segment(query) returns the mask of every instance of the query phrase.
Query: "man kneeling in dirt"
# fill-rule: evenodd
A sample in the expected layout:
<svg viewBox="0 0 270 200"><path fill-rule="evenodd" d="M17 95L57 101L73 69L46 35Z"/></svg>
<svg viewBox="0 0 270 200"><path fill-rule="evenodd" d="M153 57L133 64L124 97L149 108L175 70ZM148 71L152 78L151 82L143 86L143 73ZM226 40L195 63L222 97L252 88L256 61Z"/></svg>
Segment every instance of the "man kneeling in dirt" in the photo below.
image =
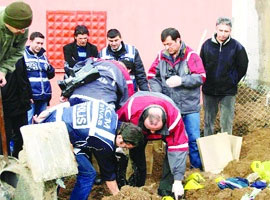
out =
<svg viewBox="0 0 270 200"><path fill-rule="evenodd" d="M129 155L132 161L132 165L134 172L128 180L128 184L134 186L142 186L145 184L146 174L146 170L145 147L148 140L162 139L167 145L166 150L166 154L163 165L163 170L158 192L159 196L175 196L176 199L184 194L184 190L182 184L182 182L186 168L186 160L188 148L188 139L180 111L174 102L167 96L160 93L143 91L139 91L129 98L129 99L117 112L120 120L138 125L142 130L145 138L144 145L141 145L129 151ZM125 169L120 171L125 173ZM124 173L122 177L126 177Z"/></svg>
<svg viewBox="0 0 270 200"><path fill-rule="evenodd" d="M89 101L69 107L68 103L60 104L50 109L44 111L38 116L33 117L36 123L41 123L59 121L64 121L67 127L70 140L74 148L75 155L78 165L78 171L76 183L72 192L70 199L73 200L87 200L92 188L96 176L96 172L92 164L87 157L86 150L89 149L93 152L97 160L103 180L105 180L107 186L112 194L116 195L119 191L116 181L116 177L115 173L116 169L116 162L115 151L116 147L119 147L131 149L137 146L143 142L143 136L140 128L130 123L120 122L113 108L108 104L101 100L91 99L89 97ZM67 104L67 107L62 105Z"/></svg>

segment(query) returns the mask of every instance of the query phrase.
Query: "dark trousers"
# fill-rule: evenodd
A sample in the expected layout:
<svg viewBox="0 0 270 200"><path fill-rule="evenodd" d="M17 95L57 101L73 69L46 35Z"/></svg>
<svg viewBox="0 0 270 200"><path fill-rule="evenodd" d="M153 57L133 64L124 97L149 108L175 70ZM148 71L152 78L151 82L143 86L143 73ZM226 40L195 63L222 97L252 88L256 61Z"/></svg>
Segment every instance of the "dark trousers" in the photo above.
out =
<svg viewBox="0 0 270 200"><path fill-rule="evenodd" d="M14 144L14 150L12 154L12 156L18 158L18 152L22 150L23 142L22 136L20 131L20 127L24 126L22 125L27 125L27 112L24 113L16 116L4 116L5 125L6 135L7 140L8 154L11 155L10 148L10 141L13 140ZM2 142L1 140L0 147L0 153L3 154L2 149Z"/></svg>
<svg viewBox="0 0 270 200"><path fill-rule="evenodd" d="M219 109L220 109L220 122L221 132L227 132L228 134L232 134L233 123L235 107L236 96L212 96L204 94L203 96L204 112L205 112L204 119L204 136L208 136L214 134L214 127L217 114Z"/></svg>
<svg viewBox="0 0 270 200"><path fill-rule="evenodd" d="M137 147L129 150L129 156L132 162L133 173L128 180L127 182L126 179L126 171L128 163L128 157L125 155L121 153L122 155L117 154L118 159L117 164L117 183L119 187L120 188L125 185L127 184L131 186L135 186L137 187L144 186L146 178L146 172L147 172L146 168L146 164L145 149L147 142L145 139L144 143Z"/></svg>
<svg viewBox="0 0 270 200"><path fill-rule="evenodd" d="M171 192L173 183L174 183L174 177L171 172L168 160L167 152L166 154L163 162L162 176L160 182L160 184L158 190L164 190L168 192Z"/></svg>
<svg viewBox="0 0 270 200"><path fill-rule="evenodd" d="M147 172L146 165L145 148L147 144L147 140L145 140L143 144L137 147L130 150L129 153L130 158L132 162L133 173L130 177L128 181L128 183L129 185L138 187L143 186L145 185L146 175Z"/></svg>

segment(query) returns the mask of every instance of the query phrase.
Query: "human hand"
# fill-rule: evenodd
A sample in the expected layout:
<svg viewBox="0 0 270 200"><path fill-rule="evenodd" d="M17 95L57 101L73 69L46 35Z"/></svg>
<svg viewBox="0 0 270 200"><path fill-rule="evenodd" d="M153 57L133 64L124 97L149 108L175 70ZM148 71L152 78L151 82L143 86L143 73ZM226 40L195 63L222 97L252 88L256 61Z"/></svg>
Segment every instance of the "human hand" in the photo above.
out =
<svg viewBox="0 0 270 200"><path fill-rule="evenodd" d="M40 123L50 114L48 110L45 110L41 112L38 116L36 115L33 116L33 122L36 123Z"/></svg>
<svg viewBox="0 0 270 200"><path fill-rule="evenodd" d="M182 80L180 76L174 75L172 76L166 80L166 84L170 87L173 88L171 87L176 87L181 85L182 84Z"/></svg>
<svg viewBox="0 0 270 200"><path fill-rule="evenodd" d="M174 193L175 197L176 200L183 195L184 195L184 189L182 183L183 182L179 180L175 180L172 187L172 192Z"/></svg>
<svg viewBox="0 0 270 200"><path fill-rule="evenodd" d="M60 96L59 100L62 104L63 103L68 101L68 98L63 96Z"/></svg>
<svg viewBox="0 0 270 200"><path fill-rule="evenodd" d="M0 72L0 87L4 87L7 82L5 78L5 74L2 72Z"/></svg>

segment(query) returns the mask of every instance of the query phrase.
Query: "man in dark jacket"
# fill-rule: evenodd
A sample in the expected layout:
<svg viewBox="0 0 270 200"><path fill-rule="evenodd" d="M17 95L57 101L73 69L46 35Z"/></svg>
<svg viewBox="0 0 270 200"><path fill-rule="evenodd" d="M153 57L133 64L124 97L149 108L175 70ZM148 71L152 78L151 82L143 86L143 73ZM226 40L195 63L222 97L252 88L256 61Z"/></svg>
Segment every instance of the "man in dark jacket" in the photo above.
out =
<svg viewBox="0 0 270 200"><path fill-rule="evenodd" d="M134 46L126 44L124 44L123 40L122 40L120 32L116 29L110 29L107 33L108 46L102 49L99 55L100 58L108 60L114 60L121 61L126 60L131 62L135 65L129 68L130 72L130 75L133 81L135 90L137 91L138 87L141 91L149 91L148 82L146 78L146 75L143 64L138 51Z"/></svg>
<svg viewBox="0 0 270 200"><path fill-rule="evenodd" d="M92 58L87 58L86 60L78 63L73 67L74 70L78 70L77 74L84 74L79 72L85 67L94 68L98 71L99 77L91 79L91 81L87 82L86 81L78 87L76 87L76 83L73 82L74 86L74 91L68 92L67 96L63 91L61 101L65 101L68 99L71 105L73 105L87 101L90 98L100 99L113 106L116 110L120 108L130 96L134 93L134 89L132 81L123 63L112 60L107 60ZM71 77L65 80L65 82L70 80L78 79L75 74L75 78Z"/></svg>
<svg viewBox="0 0 270 200"><path fill-rule="evenodd" d="M206 81L203 86L203 99L205 115L204 118L204 137L214 133L214 126L219 104L220 106L221 114L220 120L221 132L227 132L232 135L232 127L234 116L234 108L237 91L237 86L239 82L246 73L248 65L248 58L244 47L237 41L230 36L232 24L230 19L221 17L216 21L216 32L213 37L207 40L202 46L200 55L203 61L206 72Z"/></svg>
<svg viewBox="0 0 270 200"><path fill-rule="evenodd" d="M15 71L11 73L7 73L6 77L7 83L1 90L2 94L3 106L5 126L7 139L7 146L9 146L11 140L14 142L14 149L11 153L9 148L8 150L10 156L18 157L19 150L22 150L23 142L22 135L21 137L20 127L27 124L27 110L31 109L30 103L30 99L32 99L32 93L29 81L27 77L26 67L23 56L21 59L19 59L15 66ZM2 148L0 148L0 151L2 151Z"/></svg>
<svg viewBox="0 0 270 200"><path fill-rule="evenodd" d="M80 61L84 61L86 58L93 57L97 57L98 55L98 51L96 46L88 42L89 32L86 26L82 25L77 25L74 32L74 42L68 44L63 47L64 57L65 60L68 65L68 67L73 68L73 67L76 63Z"/></svg>

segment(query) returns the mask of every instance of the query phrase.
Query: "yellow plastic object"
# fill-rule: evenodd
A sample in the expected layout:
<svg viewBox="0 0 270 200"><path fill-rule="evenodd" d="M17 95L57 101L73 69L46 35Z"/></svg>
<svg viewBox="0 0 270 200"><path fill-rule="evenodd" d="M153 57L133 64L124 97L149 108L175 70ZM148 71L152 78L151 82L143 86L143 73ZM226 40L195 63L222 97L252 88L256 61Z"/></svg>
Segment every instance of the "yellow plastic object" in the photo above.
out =
<svg viewBox="0 0 270 200"><path fill-rule="evenodd" d="M189 182L187 181L194 179L196 182L201 183L199 182L204 182L205 180L200 173L196 172L191 174L187 177L186 181Z"/></svg>
<svg viewBox="0 0 270 200"><path fill-rule="evenodd" d="M191 190L204 188L204 186L197 182L193 179L189 180L186 184L184 188L186 190Z"/></svg>
<svg viewBox="0 0 270 200"><path fill-rule="evenodd" d="M164 200L173 200L175 199L170 196L165 196L161 199Z"/></svg>
<svg viewBox="0 0 270 200"><path fill-rule="evenodd" d="M215 180L215 182L218 183L221 181L225 180L225 178L221 176L217 177Z"/></svg>
<svg viewBox="0 0 270 200"><path fill-rule="evenodd" d="M270 180L270 161L263 161L265 162L257 161L253 161L251 165L251 169L255 172L258 173L259 177L264 180L268 182L269 184Z"/></svg>
<svg viewBox="0 0 270 200"><path fill-rule="evenodd" d="M259 175L261 171L263 166L262 165L261 161L253 161L251 164L251 170L252 168L253 172L257 172Z"/></svg>
<svg viewBox="0 0 270 200"><path fill-rule="evenodd" d="M261 170L259 175L260 175L262 179L267 181L269 184L270 180L270 161L266 161L262 163L262 165Z"/></svg>

